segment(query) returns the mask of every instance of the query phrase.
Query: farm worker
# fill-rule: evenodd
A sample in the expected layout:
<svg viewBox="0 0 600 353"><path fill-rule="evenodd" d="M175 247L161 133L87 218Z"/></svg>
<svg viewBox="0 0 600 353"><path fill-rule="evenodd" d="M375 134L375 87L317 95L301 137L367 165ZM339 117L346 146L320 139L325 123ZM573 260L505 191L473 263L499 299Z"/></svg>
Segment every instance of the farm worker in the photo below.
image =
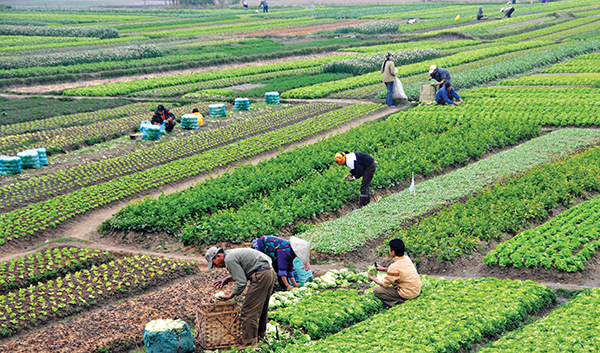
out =
<svg viewBox="0 0 600 353"><path fill-rule="evenodd" d="M439 82L432 84L437 87L442 85L447 82L451 82L451 76L449 72L445 69L440 67L438 67L435 65L431 65L429 70L430 76L429 80L434 79Z"/></svg>
<svg viewBox="0 0 600 353"><path fill-rule="evenodd" d="M158 105L157 109L154 113L151 122L154 125L162 125L163 122L165 122L165 127L167 132L171 132L176 124L175 119L175 115L172 113L162 105Z"/></svg>
<svg viewBox="0 0 600 353"><path fill-rule="evenodd" d="M487 16L484 16L482 8L483 7L479 7L478 11L476 15L476 19L479 20L483 19Z"/></svg>
<svg viewBox="0 0 600 353"><path fill-rule="evenodd" d="M452 99L457 99L464 104L464 102L458 94L452 87L451 82L446 82L444 86L436 92L435 100L438 104L442 105L449 104L458 106L460 104Z"/></svg>
<svg viewBox="0 0 600 353"><path fill-rule="evenodd" d="M275 271L279 277L279 284L289 289L300 286L295 280L294 271L294 260L297 256L304 264L309 264L310 250L310 243L296 237L291 237L290 241L276 236L266 235L253 240L251 248L259 251L267 255L271 260Z"/></svg>
<svg viewBox="0 0 600 353"><path fill-rule="evenodd" d="M421 283L420 278L414 265L410 258L405 253L405 245L401 239L396 238L389 241L389 253L393 260L393 264L388 268L383 267L379 265L376 266L377 271L386 272L383 281L379 281L376 277L369 273L368 277L379 286L374 288L373 294L378 298L386 305L391 307L397 304L401 304L410 299L416 298L421 293Z"/></svg>
<svg viewBox="0 0 600 353"><path fill-rule="evenodd" d="M244 10L248 10L248 0L243 0L242 3Z"/></svg>
<svg viewBox="0 0 600 353"><path fill-rule="evenodd" d="M505 14L504 15L503 18L511 18L511 16L515 9L514 7L508 7L506 8L501 8L500 12Z"/></svg>
<svg viewBox="0 0 600 353"><path fill-rule="evenodd" d="M261 1L258 7L259 9L262 5L263 9L264 14L265 13L268 12L268 5L266 1L267 0L261 0Z"/></svg>
<svg viewBox="0 0 600 353"><path fill-rule="evenodd" d="M353 181L359 178L363 177L360 189L359 207L362 207L366 205L370 202L370 184L374 176L376 169L377 162L368 154L359 152L353 153L345 152L343 153L336 153L335 158L336 163L342 165L344 164L350 168L350 174L346 175L342 180L346 179L349 181Z"/></svg>
<svg viewBox="0 0 600 353"><path fill-rule="evenodd" d="M385 56L385 59L382 65L381 71L383 78L383 82L386 86L387 92L385 103L389 108L396 108L393 104L394 83L397 71L394 64L393 60L394 56L393 53L388 52Z"/></svg>
<svg viewBox="0 0 600 353"><path fill-rule="evenodd" d="M216 299L224 301L229 300L242 293L250 281L240 314L242 333L242 344L252 344L256 348L258 339L264 338L266 334L268 307L269 300L272 294L276 275L272 268L271 258L257 250L245 248L232 249L225 251L221 248L211 247L205 255L209 271L213 265L220 268L224 267L229 271L230 275L221 280L214 283L214 288L221 289L225 285L233 280L237 284L231 293Z"/></svg>
<svg viewBox="0 0 600 353"><path fill-rule="evenodd" d="M192 112L195 116L196 115L198 121L198 125L201 126L203 125L203 115L199 112L198 108L194 108Z"/></svg>

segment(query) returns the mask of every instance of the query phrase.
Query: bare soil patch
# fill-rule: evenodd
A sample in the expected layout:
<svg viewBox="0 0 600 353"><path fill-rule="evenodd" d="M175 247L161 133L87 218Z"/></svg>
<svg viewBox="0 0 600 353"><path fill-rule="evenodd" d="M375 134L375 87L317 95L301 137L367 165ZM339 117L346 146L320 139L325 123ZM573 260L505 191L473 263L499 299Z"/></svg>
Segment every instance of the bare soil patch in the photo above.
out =
<svg viewBox="0 0 600 353"><path fill-rule="evenodd" d="M266 84L261 84L245 83L247 84L242 84L234 86L226 87L225 88L225 89L229 89L238 92L266 86Z"/></svg>
<svg viewBox="0 0 600 353"><path fill-rule="evenodd" d="M119 304L114 303L70 320L66 320L52 326L45 326L34 332L13 339L0 345L0 352L31 352L31 347L36 347L35 351L42 353L68 352L73 353L82 352L92 352L109 347L110 352L122 352L134 349L141 349L144 345L142 339L144 325L151 320L161 318L180 318L186 321L194 328L194 308L200 304L215 303L214 294L218 291L211 286L217 280L223 278L226 274L224 269L218 269L158 290L126 301ZM233 289L234 283L229 283L224 290L229 291Z"/></svg>

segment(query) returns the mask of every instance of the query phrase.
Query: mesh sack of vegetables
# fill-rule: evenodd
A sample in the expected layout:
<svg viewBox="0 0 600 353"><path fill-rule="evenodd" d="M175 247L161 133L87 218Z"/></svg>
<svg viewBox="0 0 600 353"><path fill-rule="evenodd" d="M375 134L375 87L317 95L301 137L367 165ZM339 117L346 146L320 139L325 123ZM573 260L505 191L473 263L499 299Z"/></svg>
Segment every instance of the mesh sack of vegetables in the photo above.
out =
<svg viewBox="0 0 600 353"><path fill-rule="evenodd" d="M149 125L151 126L146 126L143 132L142 133L142 138L145 140L159 140L161 135L160 130L160 126L158 125Z"/></svg>
<svg viewBox="0 0 600 353"><path fill-rule="evenodd" d="M146 349L146 353L190 353L194 351L194 346L193 339L189 325L184 321L180 319L174 320L170 319L154 320L146 324L143 338Z"/></svg>

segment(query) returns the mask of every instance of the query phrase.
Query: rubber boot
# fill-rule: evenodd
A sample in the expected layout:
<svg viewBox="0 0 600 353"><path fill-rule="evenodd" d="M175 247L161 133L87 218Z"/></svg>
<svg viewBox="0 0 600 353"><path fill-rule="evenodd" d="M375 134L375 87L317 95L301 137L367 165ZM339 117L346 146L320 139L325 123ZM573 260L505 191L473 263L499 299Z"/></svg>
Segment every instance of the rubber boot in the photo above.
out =
<svg viewBox="0 0 600 353"><path fill-rule="evenodd" d="M361 193L359 200L359 207L361 208L365 206L370 203L370 195L362 195Z"/></svg>

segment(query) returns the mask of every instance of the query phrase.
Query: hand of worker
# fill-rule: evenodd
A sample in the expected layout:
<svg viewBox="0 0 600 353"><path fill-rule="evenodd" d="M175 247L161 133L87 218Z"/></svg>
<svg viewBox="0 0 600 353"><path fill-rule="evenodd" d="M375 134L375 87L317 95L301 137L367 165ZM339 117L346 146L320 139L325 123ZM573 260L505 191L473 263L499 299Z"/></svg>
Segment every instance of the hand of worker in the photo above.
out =
<svg viewBox="0 0 600 353"><path fill-rule="evenodd" d="M369 273L368 272L368 276L370 280L376 282L377 280L377 278Z"/></svg>
<svg viewBox="0 0 600 353"><path fill-rule="evenodd" d="M173 121L173 118L168 118L168 121L171 122Z"/></svg>
<svg viewBox="0 0 600 353"><path fill-rule="evenodd" d="M356 178L352 176L348 176L348 181L352 181L356 180Z"/></svg>
<svg viewBox="0 0 600 353"><path fill-rule="evenodd" d="M382 266L378 264L377 265L376 267L377 271L384 272L385 272L389 269L387 268Z"/></svg>
<svg viewBox="0 0 600 353"><path fill-rule="evenodd" d="M459 99L459 100L461 104L465 104L465 102L461 99Z"/></svg>
<svg viewBox="0 0 600 353"><path fill-rule="evenodd" d="M456 106L459 106L459 103L458 102L454 102L455 107Z"/></svg>
<svg viewBox="0 0 600 353"><path fill-rule="evenodd" d="M432 80L432 77L431 77L427 79L429 80L428 81Z"/></svg>
<svg viewBox="0 0 600 353"><path fill-rule="evenodd" d="M233 293L230 293L230 294L223 296L222 296L218 298L217 299L221 301L226 301L232 299L234 297Z"/></svg>
<svg viewBox="0 0 600 353"><path fill-rule="evenodd" d="M214 282L213 286L217 289L222 289L229 281L230 277L226 277L221 280Z"/></svg>

